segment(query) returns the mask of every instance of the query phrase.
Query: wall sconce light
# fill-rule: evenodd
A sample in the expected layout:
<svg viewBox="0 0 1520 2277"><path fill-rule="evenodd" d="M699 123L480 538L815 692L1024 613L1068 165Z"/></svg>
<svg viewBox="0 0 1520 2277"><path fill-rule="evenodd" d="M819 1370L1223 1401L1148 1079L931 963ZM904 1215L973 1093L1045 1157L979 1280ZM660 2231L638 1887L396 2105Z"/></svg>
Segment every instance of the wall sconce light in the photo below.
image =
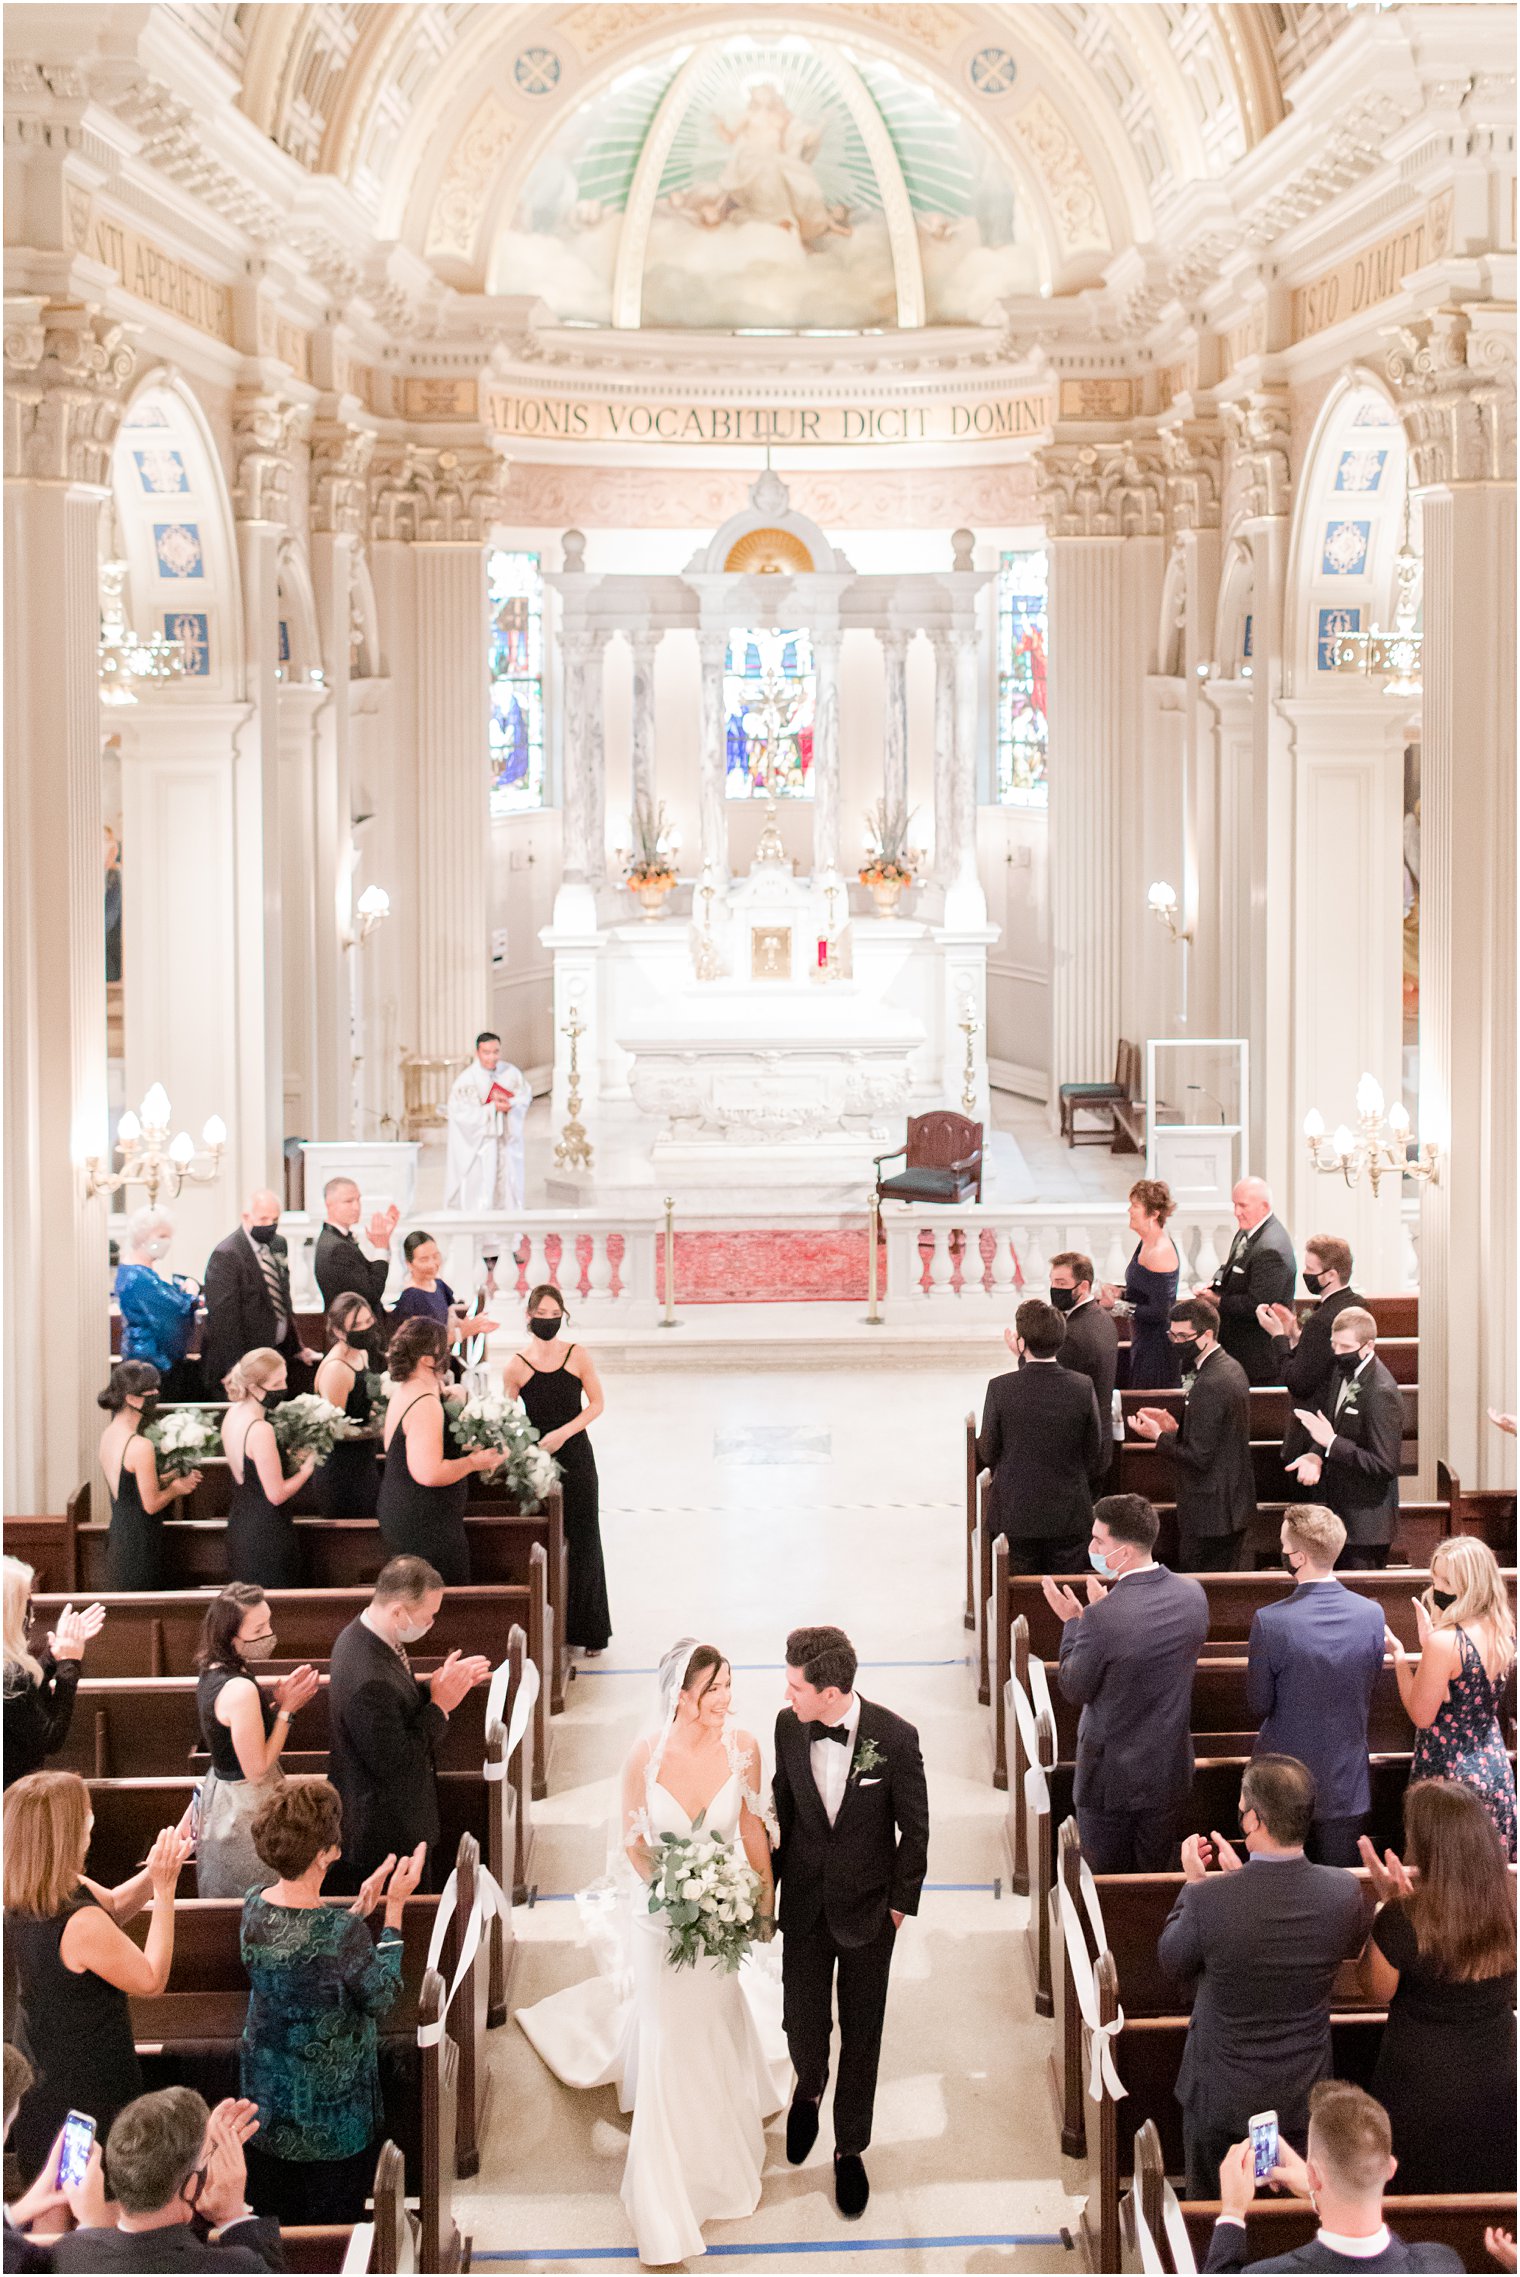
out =
<svg viewBox="0 0 1520 2277"><path fill-rule="evenodd" d="M1439 1151L1433 1141L1424 1145L1417 1160L1408 1159L1410 1116L1399 1100L1387 1112L1382 1087L1370 1073L1364 1072L1357 1086L1355 1101L1358 1127L1355 1135L1344 1123L1327 1139L1324 1120L1316 1108L1306 1114L1303 1130L1312 1166L1321 1173L1341 1176L1348 1187L1356 1186L1365 1172L1376 1198L1383 1177L1439 1182Z"/></svg>
<svg viewBox="0 0 1520 2277"><path fill-rule="evenodd" d="M387 891L378 885L370 885L364 889L356 905L356 923L344 946L349 947L361 946L378 925L387 919L390 913L390 901Z"/></svg>
<svg viewBox="0 0 1520 2277"><path fill-rule="evenodd" d="M208 1184L216 1180L227 1138L226 1126L218 1114L208 1118L202 1134L206 1160L198 1162L196 1146L185 1130L170 1138L171 1106L163 1085L156 1082L142 1100L140 1113L124 1112L118 1123L116 1149L123 1159L120 1171L102 1170L98 1155L85 1158L86 1197L117 1192L134 1183L145 1187L149 1206L155 1206L161 1191L171 1200L177 1197L185 1183Z"/></svg>
<svg viewBox="0 0 1520 2277"><path fill-rule="evenodd" d="M1190 943L1192 930L1178 925L1178 899L1174 888L1166 881L1158 881L1149 886L1147 905L1151 912L1165 927L1173 942Z"/></svg>

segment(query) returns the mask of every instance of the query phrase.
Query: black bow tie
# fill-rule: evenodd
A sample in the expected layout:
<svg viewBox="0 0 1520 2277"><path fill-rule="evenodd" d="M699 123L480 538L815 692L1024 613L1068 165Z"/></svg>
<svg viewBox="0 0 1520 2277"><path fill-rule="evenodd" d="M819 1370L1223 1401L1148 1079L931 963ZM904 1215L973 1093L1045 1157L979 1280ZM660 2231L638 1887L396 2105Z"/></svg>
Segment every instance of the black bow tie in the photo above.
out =
<svg viewBox="0 0 1520 2277"><path fill-rule="evenodd" d="M834 1741L841 1745L847 1745L850 1736L844 1724L830 1725L820 1722L812 1722L805 1727L812 1744L822 1740Z"/></svg>

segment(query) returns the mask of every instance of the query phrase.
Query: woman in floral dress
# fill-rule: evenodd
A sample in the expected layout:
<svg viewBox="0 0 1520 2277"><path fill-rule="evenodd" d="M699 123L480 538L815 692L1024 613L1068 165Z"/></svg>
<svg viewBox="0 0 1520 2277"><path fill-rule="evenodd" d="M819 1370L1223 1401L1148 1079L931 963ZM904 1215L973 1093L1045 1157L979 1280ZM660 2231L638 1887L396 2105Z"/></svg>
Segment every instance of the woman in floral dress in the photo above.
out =
<svg viewBox="0 0 1520 2277"><path fill-rule="evenodd" d="M1478 1536L1456 1535L1443 1542L1432 1558L1430 1588L1416 1605L1420 1650L1417 1659L1408 1655L1390 1629L1386 1635L1403 1704L1417 1728L1410 1781L1443 1777L1471 1787L1481 1796L1512 1861L1516 1853L1516 1789L1504 1742L1499 1710L1503 1683L1515 1660L1515 1628L1498 1564L1490 1547Z"/></svg>

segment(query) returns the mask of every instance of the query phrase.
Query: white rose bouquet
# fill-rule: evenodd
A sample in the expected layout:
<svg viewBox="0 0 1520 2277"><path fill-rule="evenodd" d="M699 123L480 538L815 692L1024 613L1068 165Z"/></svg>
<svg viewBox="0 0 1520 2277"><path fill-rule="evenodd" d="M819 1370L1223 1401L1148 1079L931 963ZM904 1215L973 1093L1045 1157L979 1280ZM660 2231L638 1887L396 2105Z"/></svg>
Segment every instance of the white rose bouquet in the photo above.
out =
<svg viewBox="0 0 1520 2277"><path fill-rule="evenodd" d="M502 1460L490 1475L508 1489L528 1511L537 1507L560 1475L560 1464L539 1445L540 1433L529 1420L521 1401L490 1392L471 1395L461 1406L448 1408L449 1426L456 1449L463 1454L481 1448L499 1450Z"/></svg>
<svg viewBox="0 0 1520 2277"><path fill-rule="evenodd" d="M187 1476L207 1459L220 1456L223 1452L220 1437L220 1410L194 1407L175 1408L148 1425L144 1435L154 1447L157 1468L161 1480L168 1481Z"/></svg>
<svg viewBox="0 0 1520 2277"><path fill-rule="evenodd" d="M664 1833L655 1851L655 1871L649 1888L648 1912L667 1916L669 1924L668 1960L673 1968L692 1967L701 1958L711 1959L726 1974L740 1967L747 1947L761 1936L759 1877L737 1851L702 1832L703 1815L699 1815L689 1836Z"/></svg>
<svg viewBox="0 0 1520 2277"><path fill-rule="evenodd" d="M300 1457L310 1453L319 1465L327 1460L337 1442L357 1436L356 1429L341 1409L315 1394L301 1394L270 1409L269 1416L283 1458Z"/></svg>

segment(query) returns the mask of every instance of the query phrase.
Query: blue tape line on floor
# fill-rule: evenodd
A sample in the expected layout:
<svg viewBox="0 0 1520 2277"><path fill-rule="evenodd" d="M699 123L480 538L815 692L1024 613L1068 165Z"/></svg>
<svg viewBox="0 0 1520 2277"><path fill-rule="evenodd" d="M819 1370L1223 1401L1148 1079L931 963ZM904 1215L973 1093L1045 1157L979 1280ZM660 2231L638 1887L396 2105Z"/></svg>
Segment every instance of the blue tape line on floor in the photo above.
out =
<svg viewBox="0 0 1520 2277"><path fill-rule="evenodd" d="M986 1892L994 1890L998 1885L993 1882L929 1882L922 1886L926 1893L943 1892ZM535 1900L536 1904L551 1902L571 1902L578 1893L570 1892L550 1892L538 1891Z"/></svg>
<svg viewBox="0 0 1520 2277"><path fill-rule="evenodd" d="M997 2248L1062 2247L1072 2251L1071 2240L1058 2232L977 2234L880 2239L853 2237L813 2241L760 2241L750 2244L708 2244L706 2258L804 2254L879 2253ZM584 2261L637 2261L637 2249L631 2246L612 2247L494 2250L473 2247L473 2262Z"/></svg>
<svg viewBox="0 0 1520 2277"><path fill-rule="evenodd" d="M966 1666L965 1654L942 1658L887 1660L863 1660L858 1664L862 1668L904 1669ZM631 1668L594 1666L578 1659L572 1663L576 1676L600 1676L609 1677L634 1676L645 1677L658 1675L660 1671L655 1666ZM750 1673L779 1672L784 1663L731 1663L732 1671Z"/></svg>

